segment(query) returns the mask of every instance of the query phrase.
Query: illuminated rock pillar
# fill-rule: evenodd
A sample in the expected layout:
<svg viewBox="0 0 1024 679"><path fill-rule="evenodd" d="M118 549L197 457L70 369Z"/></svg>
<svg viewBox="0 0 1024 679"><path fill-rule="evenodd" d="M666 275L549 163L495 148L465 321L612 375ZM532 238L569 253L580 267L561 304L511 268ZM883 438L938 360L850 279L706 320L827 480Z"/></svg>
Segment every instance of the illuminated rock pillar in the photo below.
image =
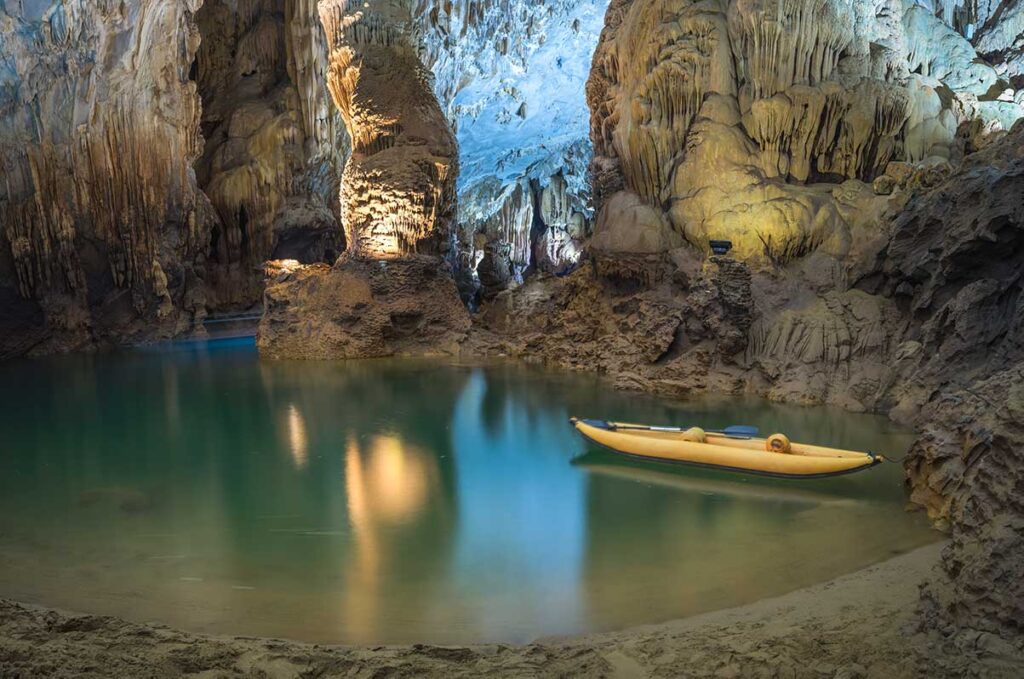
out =
<svg viewBox="0 0 1024 679"><path fill-rule="evenodd" d="M340 199L349 255L367 259L397 259L416 254L446 254L455 213L458 152L456 140L430 86L429 76L419 58L410 34L411 10L402 0L319 0L318 7L329 45L328 87L351 136L353 151L342 177Z"/></svg>
<svg viewBox="0 0 1024 679"><path fill-rule="evenodd" d="M411 34L411 11L401 0L319 0L318 8L329 46L327 84L352 140L352 154L342 175L340 197L342 219L347 239L347 252L332 266L269 266L263 315L257 339L262 355L274 358L359 358L393 356L457 355L471 323L443 257L448 254L455 215L458 156L457 143L432 91L429 76L418 57Z"/></svg>

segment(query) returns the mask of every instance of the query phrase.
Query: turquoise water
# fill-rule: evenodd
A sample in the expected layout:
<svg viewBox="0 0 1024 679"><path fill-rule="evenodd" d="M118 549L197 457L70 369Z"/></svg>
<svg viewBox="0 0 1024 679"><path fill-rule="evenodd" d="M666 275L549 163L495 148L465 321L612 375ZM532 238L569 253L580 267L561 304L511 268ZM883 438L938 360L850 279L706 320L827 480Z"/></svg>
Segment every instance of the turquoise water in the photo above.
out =
<svg viewBox="0 0 1024 679"><path fill-rule="evenodd" d="M146 352L0 364L0 596L213 633L277 636L311 641L344 643L527 641L540 636L612 629L751 602L849 572L936 539L922 516L905 512L900 470L891 464L852 476L813 482L770 480L653 464L626 463L607 453L590 450L566 422L570 415L712 427L740 423L788 433L793 439L901 455L911 439L884 419L819 408L784 407L757 400L667 401L613 390L594 378L507 365L447 366L421 362L262 362L250 346L228 343Z"/></svg>

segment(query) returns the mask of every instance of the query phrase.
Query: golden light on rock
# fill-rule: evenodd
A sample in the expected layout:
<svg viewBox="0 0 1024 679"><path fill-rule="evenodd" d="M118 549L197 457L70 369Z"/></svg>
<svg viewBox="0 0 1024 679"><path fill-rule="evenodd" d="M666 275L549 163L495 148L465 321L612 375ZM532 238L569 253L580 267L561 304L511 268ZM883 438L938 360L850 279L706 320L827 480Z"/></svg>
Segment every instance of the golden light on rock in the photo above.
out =
<svg viewBox="0 0 1024 679"><path fill-rule="evenodd" d="M448 237L454 218L458 149L452 130L430 86L430 75L420 60L415 40L409 35L410 9L406 4L384 0L357 4L346 0L320 0L318 9L329 47L327 85L352 140L352 154L341 177L340 202L348 252L366 259L396 259L411 254L440 254L448 245Z"/></svg>

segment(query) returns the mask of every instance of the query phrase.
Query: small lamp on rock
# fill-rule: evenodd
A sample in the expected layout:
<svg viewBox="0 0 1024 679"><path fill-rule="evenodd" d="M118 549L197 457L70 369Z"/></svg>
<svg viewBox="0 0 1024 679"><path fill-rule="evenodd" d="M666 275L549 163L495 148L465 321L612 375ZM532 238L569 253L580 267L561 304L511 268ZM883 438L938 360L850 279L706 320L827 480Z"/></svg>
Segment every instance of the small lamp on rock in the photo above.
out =
<svg viewBox="0 0 1024 679"><path fill-rule="evenodd" d="M710 240L709 243L711 250L714 255L726 255L732 248L732 242L728 240Z"/></svg>

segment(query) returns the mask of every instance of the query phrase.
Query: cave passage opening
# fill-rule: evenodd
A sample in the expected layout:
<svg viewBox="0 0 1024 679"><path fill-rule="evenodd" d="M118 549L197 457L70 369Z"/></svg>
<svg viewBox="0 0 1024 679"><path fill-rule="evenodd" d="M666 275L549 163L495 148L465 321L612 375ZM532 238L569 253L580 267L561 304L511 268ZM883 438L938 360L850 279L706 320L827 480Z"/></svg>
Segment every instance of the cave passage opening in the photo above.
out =
<svg viewBox="0 0 1024 679"><path fill-rule="evenodd" d="M461 151L458 196L457 268L461 293L471 308L504 290L520 285L535 272L563 275L580 263L583 242L589 237L593 217L588 170L592 153L586 88L591 62L604 22L608 0L586 2L523 3L479 3L467 14L456 2L451 9L439 8L423 18L424 61L435 77L435 92L455 131ZM458 34L460 40L445 39Z"/></svg>

